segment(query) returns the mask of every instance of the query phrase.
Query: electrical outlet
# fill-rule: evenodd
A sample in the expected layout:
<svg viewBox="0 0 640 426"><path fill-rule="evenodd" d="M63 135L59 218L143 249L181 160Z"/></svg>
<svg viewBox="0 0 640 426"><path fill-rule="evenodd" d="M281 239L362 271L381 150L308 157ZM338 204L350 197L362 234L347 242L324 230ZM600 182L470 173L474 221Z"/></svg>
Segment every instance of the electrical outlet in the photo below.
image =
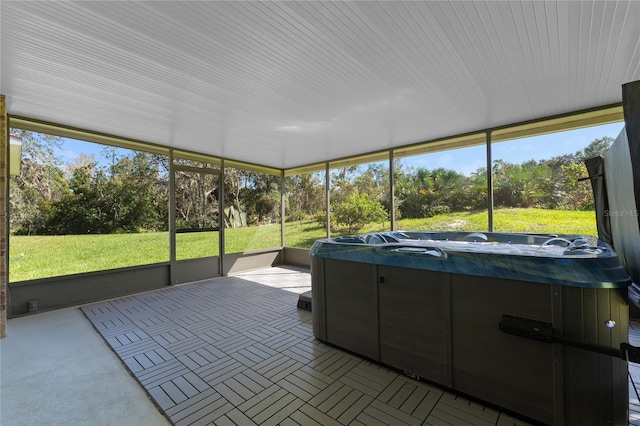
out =
<svg viewBox="0 0 640 426"><path fill-rule="evenodd" d="M29 300L28 303L28 312L33 312L38 310L38 301L36 300Z"/></svg>

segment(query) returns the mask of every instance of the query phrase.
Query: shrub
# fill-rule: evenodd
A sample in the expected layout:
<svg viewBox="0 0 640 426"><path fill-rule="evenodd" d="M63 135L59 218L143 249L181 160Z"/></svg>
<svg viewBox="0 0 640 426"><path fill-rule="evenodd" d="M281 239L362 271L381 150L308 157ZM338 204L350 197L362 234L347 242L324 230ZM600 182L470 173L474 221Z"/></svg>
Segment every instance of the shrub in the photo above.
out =
<svg viewBox="0 0 640 426"><path fill-rule="evenodd" d="M426 210L424 217L431 217L442 214L446 214L451 212L451 208L447 205L437 204L439 205L433 205L428 207Z"/></svg>
<svg viewBox="0 0 640 426"><path fill-rule="evenodd" d="M368 194L364 193L354 193L345 200L340 202L336 202L332 209L331 215L337 225L347 226L347 233L352 233L360 229L371 222L384 221L388 215L382 204L369 198Z"/></svg>

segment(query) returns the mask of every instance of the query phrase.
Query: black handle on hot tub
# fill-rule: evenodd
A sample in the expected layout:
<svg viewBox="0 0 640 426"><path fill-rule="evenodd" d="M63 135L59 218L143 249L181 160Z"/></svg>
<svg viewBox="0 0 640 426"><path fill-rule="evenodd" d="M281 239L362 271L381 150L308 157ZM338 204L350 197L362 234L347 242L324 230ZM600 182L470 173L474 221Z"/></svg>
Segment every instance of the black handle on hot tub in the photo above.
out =
<svg viewBox="0 0 640 426"><path fill-rule="evenodd" d="M551 323L504 314L499 324L499 329L504 333L549 343L558 343L573 347L619 358L632 362L640 363L640 347L636 347L625 342L621 343L619 348L610 347L596 344L588 343L560 336L552 335L553 331Z"/></svg>

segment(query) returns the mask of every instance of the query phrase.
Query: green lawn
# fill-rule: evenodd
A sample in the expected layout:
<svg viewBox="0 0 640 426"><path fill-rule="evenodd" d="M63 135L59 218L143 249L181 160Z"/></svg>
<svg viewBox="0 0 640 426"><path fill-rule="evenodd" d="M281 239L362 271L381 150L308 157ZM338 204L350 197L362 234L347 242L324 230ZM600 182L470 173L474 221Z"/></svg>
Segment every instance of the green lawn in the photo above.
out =
<svg viewBox="0 0 640 426"><path fill-rule="evenodd" d="M20 281L93 271L164 262L169 262L169 232L97 235L37 236L10 236L9 277L10 282ZM281 246L279 224L265 226L229 229L225 229L226 253L242 252ZM176 256L177 260L219 255L218 232L176 234Z"/></svg>
<svg viewBox="0 0 640 426"><path fill-rule="evenodd" d="M494 209L494 232L543 233L597 235L597 230L594 211L549 210L532 208L516 208L512 209ZM399 220L396 229L434 230L487 231L487 211L472 213L461 212L439 215L425 219L409 219Z"/></svg>
<svg viewBox="0 0 640 426"><path fill-rule="evenodd" d="M12 282L99 270L163 262L169 261L169 236L167 232L153 233L97 235L40 236L10 236L9 279ZM584 211L566 211L535 209L502 209L494 211L494 230L498 232L522 232L597 235L594 212ZM471 213L452 213L425 219L406 219L398 221L396 228L407 230L448 230L481 231L487 229L486 212ZM278 224L262 226L230 229L225 230L225 252L232 253L276 247L280 247L280 228ZM178 260L219 254L218 243L218 233L200 233L178 234L176 248ZM315 240L326 237L324 227L311 221L285 223L286 246L310 248ZM389 222L369 225L357 233L388 230ZM345 229L337 229L332 232L335 236L347 234Z"/></svg>

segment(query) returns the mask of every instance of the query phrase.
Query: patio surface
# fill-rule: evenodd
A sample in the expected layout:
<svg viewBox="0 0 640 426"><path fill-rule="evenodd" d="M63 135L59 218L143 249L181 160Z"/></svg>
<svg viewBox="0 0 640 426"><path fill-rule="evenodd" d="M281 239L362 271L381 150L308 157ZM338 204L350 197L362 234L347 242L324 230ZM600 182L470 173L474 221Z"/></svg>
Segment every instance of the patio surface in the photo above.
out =
<svg viewBox="0 0 640 426"><path fill-rule="evenodd" d="M8 323L8 336L0 341L0 424L8 426L43 424L67 426L100 425L146 426L170 424L188 424L377 425L384 424L467 425L528 424L522 420L410 378L319 342L313 338L310 313L296 309L298 294L310 288L309 270L282 267L265 269L121 298L82 307L103 336L104 341L76 307L12 319ZM631 382L640 385L640 364L630 364L629 424L640 426L640 403ZM640 346L640 323L630 323L630 343Z"/></svg>
<svg viewBox="0 0 640 426"><path fill-rule="evenodd" d="M121 360L109 348L77 307L73 307L8 320L6 337L0 340L0 426L33 426L37 425L56 426L167 426L171 423L160 413L134 378L123 368Z"/></svg>
<svg viewBox="0 0 640 426"><path fill-rule="evenodd" d="M307 270L276 267L156 291L81 307L84 313L170 421L176 425L368 425L525 425L529 423L468 400L317 341L313 336L310 312L296 309L298 294L310 290L310 275Z"/></svg>

